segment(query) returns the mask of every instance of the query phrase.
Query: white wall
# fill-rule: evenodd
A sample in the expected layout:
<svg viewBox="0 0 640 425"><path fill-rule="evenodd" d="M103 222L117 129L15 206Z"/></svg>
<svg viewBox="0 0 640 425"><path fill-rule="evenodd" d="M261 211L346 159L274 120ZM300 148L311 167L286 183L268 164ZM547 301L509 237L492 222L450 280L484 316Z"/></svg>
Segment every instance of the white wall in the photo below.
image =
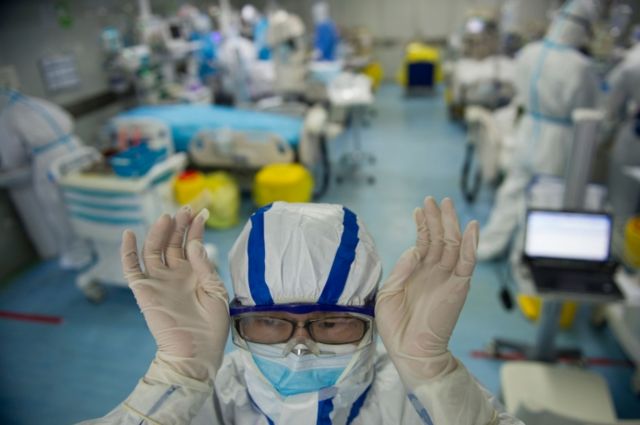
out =
<svg viewBox="0 0 640 425"><path fill-rule="evenodd" d="M130 28L137 13L137 0L70 0L66 2L58 2L47 0L9 0L0 2L0 65L12 65L17 69L22 89L28 94L49 99L59 104L66 104L104 91L107 87L106 75L103 70L104 54L100 44L100 36L102 29L108 26L114 26L122 30ZM78 88L56 93L47 92L40 74L39 60L49 55L55 55L61 53L72 53L75 57L81 84ZM73 24L68 28L58 25L55 3L68 3ZM176 10L182 2L174 0L151 0L153 11Z"/></svg>
<svg viewBox="0 0 640 425"><path fill-rule="evenodd" d="M27 0L19 1L0 2L0 65L13 65L17 70L22 90L31 95L47 98L57 103L62 104L101 92L106 88L106 79L101 67L103 56L99 42L99 35L102 27L108 24L116 24L125 20L127 16L120 16L116 2L103 2L96 0L70 2L70 6L73 23L70 28L63 28L58 25L54 2ZM70 53L75 56L81 86L64 92L54 93L47 92L41 77L38 62L44 57L61 53ZM107 8L116 10L116 14L111 12Z"/></svg>
<svg viewBox="0 0 640 425"><path fill-rule="evenodd" d="M59 104L65 104L101 92L107 88L106 76L102 68L104 56L99 43L100 31L109 25L124 29L130 27L137 12L137 0L68 0L73 23L69 29L58 26L53 0L0 0L0 66L10 64L17 68L23 89L28 94L47 98ZM329 0L332 15L340 26L364 26L371 30L378 42L376 53L382 61L389 77L402 58L402 46L411 39L444 39L462 24L466 10L475 7L497 7L505 0ZM76 89L58 93L46 92L37 62L43 57L57 53L71 53L76 57L81 86ZM285 8L299 14L307 23L311 23L310 11L314 0L278 0L279 4ZM158 14L172 13L189 0L150 0L152 10ZM268 0L231 0L235 8L247 3L253 3L262 9ZM201 5L218 5L218 0L192 0L189 2ZM553 0L521 0L531 4L548 3Z"/></svg>
<svg viewBox="0 0 640 425"><path fill-rule="evenodd" d="M368 27L377 37L386 38L393 37L406 38L414 36L419 36L427 38L444 38L454 30L463 20L465 11L473 7L498 7L504 0L329 0L331 14L338 24L349 26L359 25ZM313 0L280 0L279 4L290 10L295 11L308 20Z"/></svg>
<svg viewBox="0 0 640 425"><path fill-rule="evenodd" d="M382 63L387 79L393 79L403 59L403 46L408 42L415 39L439 41L443 41L463 24L467 12L471 9L491 9L498 10L505 0L329 0L331 16L340 26L363 26L371 31L375 39L375 56ZM307 23L311 23L310 9L315 0L278 0L281 6L302 16ZM520 0L530 8L544 10L550 4L558 0Z"/></svg>
<svg viewBox="0 0 640 425"><path fill-rule="evenodd" d="M101 93L107 89L107 81L103 66L104 56L100 46L99 38L102 28L108 25L125 28L137 13L137 4L135 0L68 0L73 23L68 29L59 26L54 6L55 0L0 0L0 66L11 65L16 69L22 91L29 95L46 98L62 106ZM3 233L0 249L0 255L4 261L0 261L0 280L33 260L36 254L27 240L5 191L0 188L0 229ZM47 92L41 77L38 62L42 57L61 53L71 53L75 56L77 68L81 83L78 88L58 93ZM95 144L99 126L118 112L119 105L112 105L76 121L75 131L86 144ZM176 2L151 0L156 6Z"/></svg>

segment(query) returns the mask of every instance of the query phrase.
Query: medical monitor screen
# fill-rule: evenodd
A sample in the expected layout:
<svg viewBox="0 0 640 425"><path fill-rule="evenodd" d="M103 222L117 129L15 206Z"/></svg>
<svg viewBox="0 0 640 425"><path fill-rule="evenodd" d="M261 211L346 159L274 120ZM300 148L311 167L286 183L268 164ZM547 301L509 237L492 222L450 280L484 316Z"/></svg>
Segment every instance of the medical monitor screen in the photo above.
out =
<svg viewBox="0 0 640 425"><path fill-rule="evenodd" d="M609 257L611 228L611 218L605 214L595 214L559 211L538 211L534 210L528 212L526 227L525 256L532 258L543 258L594 261L607 261Z"/></svg>

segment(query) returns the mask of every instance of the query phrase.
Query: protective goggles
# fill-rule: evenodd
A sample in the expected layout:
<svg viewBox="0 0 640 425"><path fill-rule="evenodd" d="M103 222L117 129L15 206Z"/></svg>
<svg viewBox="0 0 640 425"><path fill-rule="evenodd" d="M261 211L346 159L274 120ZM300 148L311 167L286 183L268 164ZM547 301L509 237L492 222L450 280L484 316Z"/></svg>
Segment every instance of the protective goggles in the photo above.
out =
<svg viewBox="0 0 640 425"><path fill-rule="evenodd" d="M245 307L232 303L230 307L233 341L235 345L253 352L259 350L286 356L289 352L300 351L301 345L307 351L317 355L328 354L344 354L362 349L373 341L373 307L324 306L307 304L298 304ZM320 312L325 313L321 316L300 320L290 317L283 317L282 312L297 314ZM304 337L296 336L297 330L302 328L307 331Z"/></svg>

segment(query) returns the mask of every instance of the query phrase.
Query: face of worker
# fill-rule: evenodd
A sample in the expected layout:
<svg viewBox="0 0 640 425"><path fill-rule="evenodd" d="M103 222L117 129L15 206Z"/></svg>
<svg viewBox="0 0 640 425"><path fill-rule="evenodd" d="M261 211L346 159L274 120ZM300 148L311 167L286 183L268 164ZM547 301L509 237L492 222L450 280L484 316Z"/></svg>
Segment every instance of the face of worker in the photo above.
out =
<svg viewBox="0 0 640 425"><path fill-rule="evenodd" d="M310 340L318 343L334 345L357 345L361 342L372 322L363 316L346 313L326 312L315 312L304 314L297 314L275 311L242 316L236 320L235 328L246 341L262 344L278 344L288 342L292 340L303 341Z"/></svg>
<svg viewBox="0 0 640 425"><path fill-rule="evenodd" d="M366 347L371 348L373 319L369 316L360 314L339 312L314 312L306 314L296 314L280 311L247 313L234 317L234 338L239 337L241 346L251 352L252 362L260 373L280 395L286 397L299 394L316 392L324 388L335 386L356 369L371 368L367 361L370 351L362 350Z"/></svg>

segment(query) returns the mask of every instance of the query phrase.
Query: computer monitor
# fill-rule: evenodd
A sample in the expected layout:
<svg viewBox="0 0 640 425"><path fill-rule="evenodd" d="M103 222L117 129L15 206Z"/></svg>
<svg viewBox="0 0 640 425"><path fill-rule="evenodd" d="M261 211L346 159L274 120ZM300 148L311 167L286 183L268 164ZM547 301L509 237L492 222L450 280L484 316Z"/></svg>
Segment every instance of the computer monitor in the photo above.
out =
<svg viewBox="0 0 640 425"><path fill-rule="evenodd" d="M598 262L605 262L609 261L612 229L612 219L608 214L583 212L543 210L529 210L527 214L525 244L524 251L525 257L532 259L536 258Z"/></svg>

